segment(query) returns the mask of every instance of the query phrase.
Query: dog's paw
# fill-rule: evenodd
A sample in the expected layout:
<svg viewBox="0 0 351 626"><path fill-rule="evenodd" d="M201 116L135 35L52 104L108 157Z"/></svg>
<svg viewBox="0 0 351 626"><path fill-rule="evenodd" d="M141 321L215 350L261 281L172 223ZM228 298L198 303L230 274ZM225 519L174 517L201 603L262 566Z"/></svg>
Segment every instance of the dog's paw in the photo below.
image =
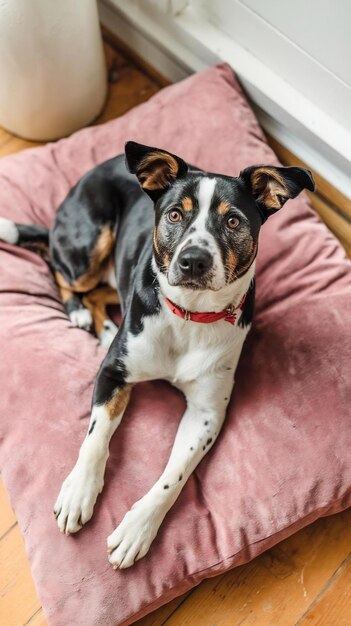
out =
<svg viewBox="0 0 351 626"><path fill-rule="evenodd" d="M73 325L79 328L89 331L93 328L93 320L92 316L90 312L87 308L82 308L71 311L69 317Z"/></svg>
<svg viewBox="0 0 351 626"><path fill-rule="evenodd" d="M111 535L107 538L108 554L108 560L114 569L122 569L130 567L138 560L147 554L151 544L156 535L162 520L150 503L145 503L141 500L133 505L133 506L126 514L121 523Z"/></svg>
<svg viewBox="0 0 351 626"><path fill-rule="evenodd" d="M107 349L109 348L112 342L118 331L118 327L110 320L105 320L103 325L103 329L101 331L98 335L101 345Z"/></svg>
<svg viewBox="0 0 351 626"><path fill-rule="evenodd" d="M88 469L83 469L77 464L72 471L67 477L64 482L54 507L54 512L60 531L67 535L79 531L85 523L89 521L92 516L95 503L99 494L102 490L104 482L103 479L103 473L97 471L92 468Z"/></svg>

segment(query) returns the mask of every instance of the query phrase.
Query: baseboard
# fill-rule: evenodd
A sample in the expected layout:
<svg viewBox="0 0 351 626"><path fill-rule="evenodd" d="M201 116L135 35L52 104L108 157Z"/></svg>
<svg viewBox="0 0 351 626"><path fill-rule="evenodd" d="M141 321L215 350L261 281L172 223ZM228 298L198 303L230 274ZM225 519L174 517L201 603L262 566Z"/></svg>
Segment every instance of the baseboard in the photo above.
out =
<svg viewBox="0 0 351 626"><path fill-rule="evenodd" d="M126 0L99 0L99 11L102 24L142 57L169 81L176 82L197 71L224 60L233 67L252 102L262 127L277 140L348 197L351 197L351 136L320 110L246 51L210 24L195 19L189 8L177 16L154 10L148 0L137 3Z"/></svg>

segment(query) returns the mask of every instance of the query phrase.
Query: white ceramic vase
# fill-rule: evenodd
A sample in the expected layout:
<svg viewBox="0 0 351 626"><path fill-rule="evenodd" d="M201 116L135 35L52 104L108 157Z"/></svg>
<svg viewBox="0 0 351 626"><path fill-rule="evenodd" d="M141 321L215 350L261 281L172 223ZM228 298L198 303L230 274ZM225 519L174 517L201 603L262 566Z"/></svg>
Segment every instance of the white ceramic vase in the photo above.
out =
<svg viewBox="0 0 351 626"><path fill-rule="evenodd" d="M96 0L0 0L0 125L16 135L35 140L52 140L69 134L94 120L101 110L105 101L107 88L106 71L97 9Z"/></svg>

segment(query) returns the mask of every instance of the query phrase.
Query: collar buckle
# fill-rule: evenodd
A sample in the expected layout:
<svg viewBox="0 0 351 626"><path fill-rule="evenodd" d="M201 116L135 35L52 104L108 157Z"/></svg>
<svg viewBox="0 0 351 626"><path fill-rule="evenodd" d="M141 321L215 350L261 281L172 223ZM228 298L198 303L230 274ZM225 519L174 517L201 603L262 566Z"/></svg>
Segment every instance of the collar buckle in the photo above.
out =
<svg viewBox="0 0 351 626"><path fill-rule="evenodd" d="M226 310L226 315L225 320L233 324L233 325L236 323L237 319L236 307L233 306L235 305L230 305Z"/></svg>

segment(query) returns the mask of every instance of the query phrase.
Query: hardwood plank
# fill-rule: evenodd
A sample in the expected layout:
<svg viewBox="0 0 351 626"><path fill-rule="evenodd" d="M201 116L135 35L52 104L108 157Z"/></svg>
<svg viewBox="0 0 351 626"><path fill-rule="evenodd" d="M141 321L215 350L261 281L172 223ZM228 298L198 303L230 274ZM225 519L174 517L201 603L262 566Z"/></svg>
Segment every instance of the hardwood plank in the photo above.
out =
<svg viewBox="0 0 351 626"><path fill-rule="evenodd" d="M45 616L43 611L41 607L30 619L24 626L48 626L48 623Z"/></svg>
<svg viewBox="0 0 351 626"><path fill-rule="evenodd" d="M345 249L348 257L351 258L351 243L347 242L342 239L340 239L340 241Z"/></svg>
<svg viewBox="0 0 351 626"><path fill-rule="evenodd" d="M0 148L0 157L8 156L9 155L28 148L43 145L39 142L31 141L18 137L14 136L10 136L9 140L3 144Z"/></svg>
<svg viewBox="0 0 351 626"><path fill-rule="evenodd" d="M191 590L185 594L176 598L145 617L141 619L136 622L134 622L134 626L162 626L171 615L176 612L176 611L182 603L186 601L186 598L191 594Z"/></svg>
<svg viewBox="0 0 351 626"><path fill-rule="evenodd" d="M316 182L317 188L317 192L328 200L335 207L350 218L351 216L351 199L347 197L322 177L315 171L313 172ZM309 168L310 166L300 159L281 144L270 135L266 133L268 142L275 152L281 162L285 165L295 165Z"/></svg>
<svg viewBox="0 0 351 626"><path fill-rule="evenodd" d="M340 564L350 552L351 538L351 509L335 516L322 519L291 537L246 565L237 568L220 577L204 581L164 623L171 626L236 626L240 624L260 626L293 625L313 602Z"/></svg>
<svg viewBox="0 0 351 626"><path fill-rule="evenodd" d="M108 100L104 111L96 121L99 124L122 115L135 106L143 102L149 98L159 90L158 85L143 75L138 69L128 65L125 65L114 71L116 74L116 82L110 84Z"/></svg>
<svg viewBox="0 0 351 626"><path fill-rule="evenodd" d="M311 203L313 207L330 229L337 237L344 247L349 257L351 257L351 200L344 195L316 172L313 172L317 186L317 193L313 193L307 192ZM305 167L310 167L271 136L267 135L268 141L280 160L285 165L295 165Z"/></svg>
<svg viewBox="0 0 351 626"><path fill-rule="evenodd" d="M34 586L24 548L23 540L19 531L18 524L4 536L0 542L0 624L8 626L21 626L27 623L40 608L40 602Z"/></svg>
<svg viewBox="0 0 351 626"><path fill-rule="evenodd" d="M11 140L13 136L4 129L2 128L0 128L0 148L4 146Z"/></svg>
<svg viewBox="0 0 351 626"><path fill-rule="evenodd" d="M328 227L336 236L344 246L348 253L351 245L351 223L338 213L318 195L307 192L313 207Z"/></svg>
<svg viewBox="0 0 351 626"><path fill-rule="evenodd" d="M134 65L138 67L142 72L148 76L161 87L167 86L171 84L169 80L167 79L134 50L127 45L115 35L102 26L102 30L104 39L114 49L116 49L122 53L125 59L126 59Z"/></svg>
<svg viewBox="0 0 351 626"><path fill-rule="evenodd" d="M0 518L0 540L9 530L12 527L16 524L16 518L11 506L9 499L2 480L0 480L0 509L1 513Z"/></svg>
<svg viewBox="0 0 351 626"><path fill-rule="evenodd" d="M121 53L105 41L104 45L109 82L109 90L107 100L104 109L94 124L99 124L118 117L126 112L130 109L146 100L159 90L159 85L127 60Z"/></svg>
<svg viewBox="0 0 351 626"><path fill-rule="evenodd" d="M350 585L351 577L351 553L337 570L328 582L326 587L307 612L302 617L298 622L296 626L324 626L328 625L347 626L351 625L351 589Z"/></svg>

